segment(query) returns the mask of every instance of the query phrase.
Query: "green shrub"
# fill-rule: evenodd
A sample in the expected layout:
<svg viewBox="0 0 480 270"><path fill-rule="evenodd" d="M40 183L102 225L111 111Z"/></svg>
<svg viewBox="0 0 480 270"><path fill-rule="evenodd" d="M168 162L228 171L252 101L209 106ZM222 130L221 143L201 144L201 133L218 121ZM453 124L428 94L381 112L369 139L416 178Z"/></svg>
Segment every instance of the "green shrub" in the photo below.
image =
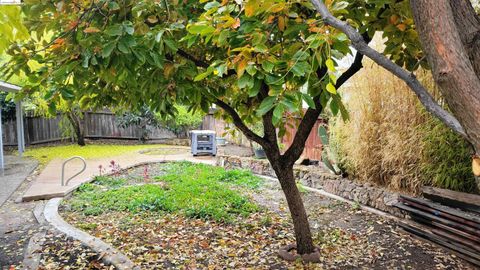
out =
<svg viewBox="0 0 480 270"><path fill-rule="evenodd" d="M162 120L164 126L168 129L173 132L180 137L187 137L190 130L194 129L198 129L202 123L204 114L200 112L191 112L184 106L175 106L177 113L173 116L167 116L166 119Z"/></svg>
<svg viewBox="0 0 480 270"><path fill-rule="evenodd" d="M423 179L425 184L453 190L471 192L475 190L475 179L472 173L471 164L471 157L472 151L468 143L461 137L446 127L436 119L432 119L424 125L425 133L421 169Z"/></svg>

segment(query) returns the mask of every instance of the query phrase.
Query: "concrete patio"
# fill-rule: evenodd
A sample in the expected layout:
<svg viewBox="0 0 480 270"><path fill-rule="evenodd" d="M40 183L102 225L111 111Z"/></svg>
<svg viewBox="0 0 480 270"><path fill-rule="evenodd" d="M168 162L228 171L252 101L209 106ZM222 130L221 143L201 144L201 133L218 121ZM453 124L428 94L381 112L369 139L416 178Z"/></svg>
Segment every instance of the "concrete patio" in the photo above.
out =
<svg viewBox="0 0 480 270"><path fill-rule="evenodd" d="M0 206L2 206L12 194L20 185L33 170L37 167L38 163L37 161L29 158L23 158L16 156L5 156L5 168L2 173L0 169Z"/></svg>

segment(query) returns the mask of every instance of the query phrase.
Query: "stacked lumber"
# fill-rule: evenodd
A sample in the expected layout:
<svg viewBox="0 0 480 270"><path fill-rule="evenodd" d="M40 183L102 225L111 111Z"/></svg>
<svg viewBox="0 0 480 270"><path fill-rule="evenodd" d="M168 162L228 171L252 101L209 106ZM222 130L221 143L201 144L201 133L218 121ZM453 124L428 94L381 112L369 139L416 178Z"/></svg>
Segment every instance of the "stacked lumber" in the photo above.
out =
<svg viewBox="0 0 480 270"><path fill-rule="evenodd" d="M472 212L480 214L480 195L472 194L444 189L437 188L431 187L423 187L422 192L424 197L433 201L456 208L459 208L463 210Z"/></svg>
<svg viewBox="0 0 480 270"><path fill-rule="evenodd" d="M425 200L426 199L413 198L405 196L400 196L399 201L395 206L403 210L409 214L413 222L401 221L399 226L406 231L414 235L431 241L453 251L459 256L473 264L480 267L480 216Z"/></svg>

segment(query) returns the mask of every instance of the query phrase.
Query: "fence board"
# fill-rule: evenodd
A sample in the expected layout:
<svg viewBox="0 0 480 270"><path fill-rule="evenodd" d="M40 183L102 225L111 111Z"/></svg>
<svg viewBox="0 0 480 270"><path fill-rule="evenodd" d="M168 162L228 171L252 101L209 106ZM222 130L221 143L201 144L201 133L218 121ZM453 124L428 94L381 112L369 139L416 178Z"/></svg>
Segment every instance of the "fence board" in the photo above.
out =
<svg viewBox="0 0 480 270"><path fill-rule="evenodd" d="M118 139L137 139L141 132L137 127L133 126L126 128L119 127L116 122L116 115L110 112L101 111L103 112L89 112L85 114L83 121L86 138L93 138L97 139L101 138ZM25 138L25 142L27 145L51 142L70 138L62 137L59 125L62 115L52 118L47 118L32 116L25 116L24 120ZM3 132L3 141L5 146L17 146L17 133L15 120L2 122ZM153 128L150 138L156 140L161 139L176 138L175 134L164 128Z"/></svg>

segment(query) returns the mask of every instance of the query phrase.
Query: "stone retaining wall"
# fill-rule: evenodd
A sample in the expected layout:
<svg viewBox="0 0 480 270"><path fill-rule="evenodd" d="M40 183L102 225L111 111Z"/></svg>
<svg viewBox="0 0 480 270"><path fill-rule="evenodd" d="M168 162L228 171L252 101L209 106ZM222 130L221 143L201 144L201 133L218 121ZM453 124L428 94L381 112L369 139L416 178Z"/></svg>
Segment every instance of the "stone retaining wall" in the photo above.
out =
<svg viewBox="0 0 480 270"><path fill-rule="evenodd" d="M361 183L357 183L330 173L320 167L314 166L309 166L295 165L294 172L296 179L303 185L317 189L321 189L325 191L359 203L367 206L372 207L391 214L398 217L404 217L401 211L393 206L397 201L399 195L383 188L374 186L370 184ZM217 155L217 166L221 166L227 169L240 169L238 168L248 169L257 174L273 177L277 177L276 176L268 161L246 157Z"/></svg>

